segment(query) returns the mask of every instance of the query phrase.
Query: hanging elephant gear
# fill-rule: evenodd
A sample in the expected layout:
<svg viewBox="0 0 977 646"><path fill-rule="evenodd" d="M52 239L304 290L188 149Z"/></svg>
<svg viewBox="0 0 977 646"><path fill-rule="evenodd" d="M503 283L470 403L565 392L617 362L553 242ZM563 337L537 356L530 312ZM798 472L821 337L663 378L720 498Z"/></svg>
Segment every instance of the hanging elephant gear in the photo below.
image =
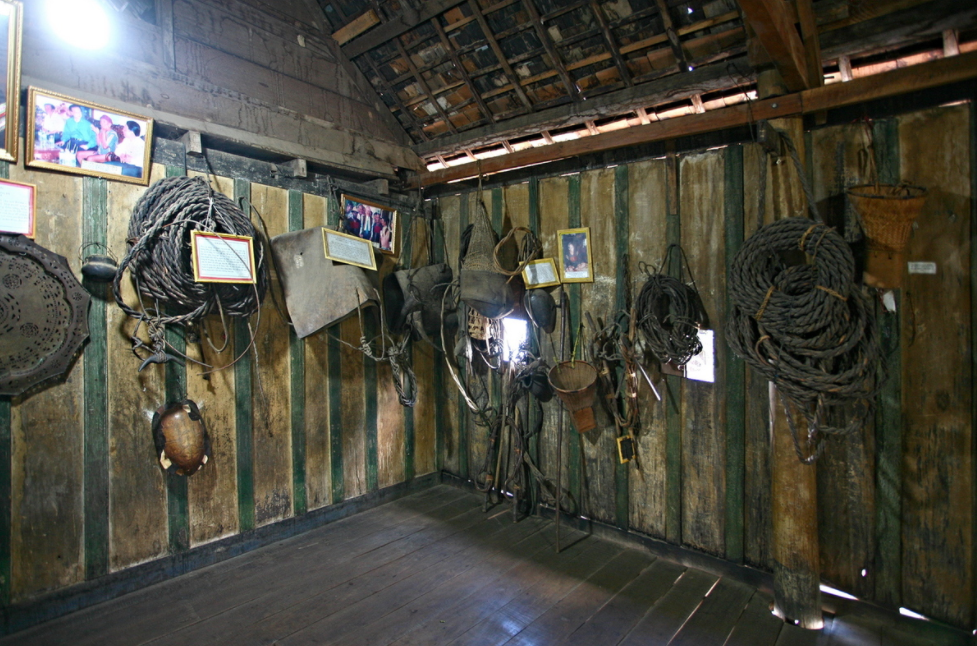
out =
<svg viewBox="0 0 977 646"><path fill-rule="evenodd" d="M584 433L597 427L594 408L596 402L598 371L594 366L584 361L577 361L560 362L549 371L549 380L557 395L563 402L570 412L579 433Z"/></svg>
<svg viewBox="0 0 977 646"><path fill-rule="evenodd" d="M491 226L484 206L480 201L473 225L467 250L460 271L460 298L469 306L487 318L498 319L508 314L515 307L517 300L508 276L497 269L495 257L496 235Z"/></svg>
<svg viewBox="0 0 977 646"><path fill-rule="evenodd" d="M359 308L377 304L374 289L366 273L362 268L332 261L324 256L323 230L320 226L308 229L282 234L271 239L270 244L289 315L297 337L302 339L323 328L349 317Z"/></svg>
<svg viewBox="0 0 977 646"><path fill-rule="evenodd" d="M217 192L202 178L170 177L158 181L142 196L133 209L128 232L128 251L120 264L113 283L116 302L126 314L149 325L152 354L144 360L140 370L150 363L162 363L176 358L167 352L165 325L176 324L188 327L213 313L246 318L258 311L268 285L268 269L263 245L249 218L232 200ZM190 240L193 230L250 237L254 238L256 264L254 284L199 283L194 280ZM138 294L153 303L152 309L139 311L123 302L121 280L128 268ZM134 334L132 339L134 352L147 346Z"/></svg>
<svg viewBox="0 0 977 646"><path fill-rule="evenodd" d="M698 335L699 329L708 325L708 319L690 271L689 278L691 285L685 283L664 273L672 252L677 250L688 270L688 263L680 246L672 243L668 248L659 268L652 273L645 269L648 276L638 295L635 305L637 318L636 325L654 355L663 363L670 362L678 367L684 365L703 350Z"/></svg>
<svg viewBox="0 0 977 646"><path fill-rule="evenodd" d="M0 396L15 396L48 379L64 374L88 337L88 312L90 296L81 286L71 271L66 259L38 245L26 237L17 235L0 235Z"/></svg>
<svg viewBox="0 0 977 646"><path fill-rule="evenodd" d="M421 222L427 230L427 244L429 264L415 268L405 267L386 276L383 282L383 303L389 329L396 334L403 334L410 330L416 338L425 340L438 350L442 348L433 340L438 337L441 326L441 304L445 291L454 278L449 264L432 262L433 226L427 219L415 216L411 220L402 257L408 266L412 259L414 222ZM457 326L457 317L450 317L444 321L449 326Z"/></svg>
<svg viewBox="0 0 977 646"><path fill-rule="evenodd" d="M160 463L167 472L188 476L192 475L209 460L211 453L211 444L203 419L197 406L192 400L188 399L159 408L154 414L152 422L152 431L156 450Z"/></svg>
<svg viewBox="0 0 977 646"><path fill-rule="evenodd" d="M848 198L859 219L867 240L867 256L865 270L865 283L882 288L902 287L906 259L905 255L913 225L923 208L927 193L924 187L906 185L876 185L855 186L847 189Z"/></svg>
<svg viewBox="0 0 977 646"><path fill-rule="evenodd" d="M815 461L823 450L823 434L843 434L859 429L871 414L880 378L878 374L880 360L874 320L868 313L869 299L853 282L855 265L850 249L842 237L831 228L805 218L787 218L763 227L746 241L734 259L727 284L733 304L726 325L727 342L736 354L778 387L786 407L788 401L805 414L809 432L803 446L793 425L793 416L786 410L798 456L805 464ZM827 410L853 404L855 411L845 426L831 426L826 421ZM801 250L806 254L810 264L786 264L784 256Z"/></svg>

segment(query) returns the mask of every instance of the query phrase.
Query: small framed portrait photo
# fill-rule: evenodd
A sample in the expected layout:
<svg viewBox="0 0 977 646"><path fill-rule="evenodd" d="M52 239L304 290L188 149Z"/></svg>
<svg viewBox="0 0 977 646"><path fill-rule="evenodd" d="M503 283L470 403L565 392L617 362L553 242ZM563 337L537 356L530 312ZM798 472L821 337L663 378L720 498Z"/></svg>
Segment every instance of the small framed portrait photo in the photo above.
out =
<svg viewBox="0 0 977 646"><path fill-rule="evenodd" d="M149 184L153 120L148 118L91 103L31 86L28 93L27 116L27 166L100 177L142 185Z"/></svg>
<svg viewBox="0 0 977 646"><path fill-rule="evenodd" d="M359 198L342 194L342 212L343 216L341 228L342 232L371 242L372 246L384 254L396 256L398 252L397 245L399 230L398 211L389 207Z"/></svg>
<svg viewBox="0 0 977 646"><path fill-rule="evenodd" d="M590 231L589 227L557 231L560 255L560 270L563 283L586 282L593 282L594 277L590 243Z"/></svg>

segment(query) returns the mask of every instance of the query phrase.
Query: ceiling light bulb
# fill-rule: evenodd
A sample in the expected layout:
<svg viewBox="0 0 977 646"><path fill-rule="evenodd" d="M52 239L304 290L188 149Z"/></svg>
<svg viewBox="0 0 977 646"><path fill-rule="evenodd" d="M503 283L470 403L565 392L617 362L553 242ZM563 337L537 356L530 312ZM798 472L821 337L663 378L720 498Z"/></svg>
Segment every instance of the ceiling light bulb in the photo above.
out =
<svg viewBox="0 0 977 646"><path fill-rule="evenodd" d="M66 42L76 48L88 50L102 49L108 44L111 32L111 22L102 5L96 0L48 0L46 7L49 21L55 33Z"/></svg>

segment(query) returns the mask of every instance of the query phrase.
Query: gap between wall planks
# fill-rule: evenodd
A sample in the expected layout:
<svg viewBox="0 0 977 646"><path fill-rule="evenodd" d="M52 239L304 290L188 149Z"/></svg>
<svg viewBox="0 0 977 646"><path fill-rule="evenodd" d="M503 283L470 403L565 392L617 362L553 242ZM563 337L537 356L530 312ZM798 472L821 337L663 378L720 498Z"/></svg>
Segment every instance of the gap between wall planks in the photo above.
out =
<svg viewBox="0 0 977 646"><path fill-rule="evenodd" d="M233 339L234 343L234 357L241 357L234 366L236 427L238 514L240 531L247 531L255 528L255 495L253 470L254 436L254 426L251 408L253 396L254 349L249 347L254 316L249 320L239 318L235 320ZM234 179L233 190L233 199L250 216L251 184L246 180Z"/></svg>
<svg viewBox="0 0 977 646"><path fill-rule="evenodd" d="M11 397L0 397L0 607L10 604L11 568L11 517L12 513L11 498L12 437L11 430ZM9 179L9 162L0 162L0 179Z"/></svg>
<svg viewBox="0 0 977 646"><path fill-rule="evenodd" d="M297 337L293 327L289 325L289 350L291 413L290 425L291 429L292 467L293 515L297 516L305 513L308 509L306 474L306 386L305 382L306 368L305 364L306 350L305 340ZM287 194L288 214L288 228L290 232L299 231L305 228L304 196L300 191L289 190Z"/></svg>
<svg viewBox="0 0 977 646"><path fill-rule="evenodd" d="M971 359L972 363L971 374L972 385L977 384L977 90L970 103L970 173L971 185L970 252L971 340ZM977 539L975 539L973 550L972 599L973 603L971 624L977 631ZM973 524L972 535L977 537L977 477L975 477L972 488L972 520ZM972 401L971 436L977 435L977 401ZM971 462L973 468L977 468L977 438L973 438Z"/></svg>

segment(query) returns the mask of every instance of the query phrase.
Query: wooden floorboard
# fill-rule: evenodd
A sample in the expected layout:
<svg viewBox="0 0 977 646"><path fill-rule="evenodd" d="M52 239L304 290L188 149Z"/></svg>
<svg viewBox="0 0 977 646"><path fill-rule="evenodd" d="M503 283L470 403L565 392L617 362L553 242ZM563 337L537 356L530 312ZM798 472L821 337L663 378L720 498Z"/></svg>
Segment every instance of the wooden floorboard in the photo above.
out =
<svg viewBox="0 0 977 646"><path fill-rule="evenodd" d="M845 602L832 609L823 631L810 631L784 624L771 614L771 595L746 585L727 570L722 577L619 543L602 540L564 526L561 553L555 551L555 528L551 521L533 517L512 523L511 508L504 504L483 512L481 495L440 485L248 553L1 639L0 646L69 644L73 646L217 644L299 646L324 643L336 646L532 646L700 646L958 646L962 634Z"/></svg>

